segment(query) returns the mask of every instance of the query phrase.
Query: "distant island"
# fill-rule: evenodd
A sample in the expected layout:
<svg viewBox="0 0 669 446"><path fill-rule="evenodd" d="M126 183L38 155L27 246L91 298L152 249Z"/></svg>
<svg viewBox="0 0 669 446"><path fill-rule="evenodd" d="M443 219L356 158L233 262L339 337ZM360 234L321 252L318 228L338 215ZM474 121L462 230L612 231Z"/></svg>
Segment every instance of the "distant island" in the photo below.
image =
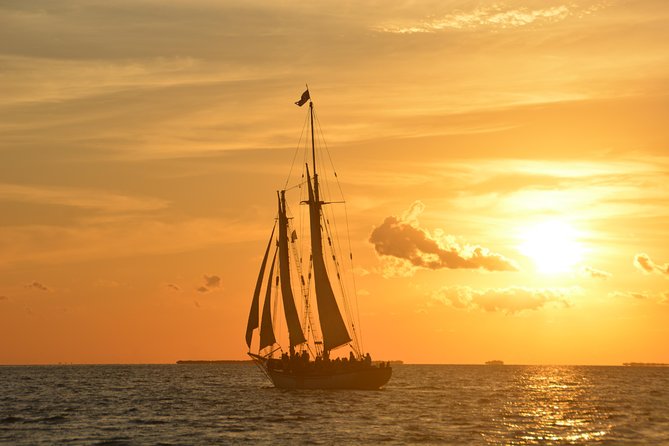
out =
<svg viewBox="0 0 669 446"><path fill-rule="evenodd" d="M404 364L402 360L397 360L381 361L377 361L375 360L371 363L375 365L382 363L386 363L390 365L400 365Z"/></svg>
<svg viewBox="0 0 669 446"><path fill-rule="evenodd" d="M623 366L636 367L669 367L669 363L649 363L631 362L630 362L623 363Z"/></svg>
<svg viewBox="0 0 669 446"><path fill-rule="evenodd" d="M504 362L501 360L491 360L484 363L487 365L504 365Z"/></svg>

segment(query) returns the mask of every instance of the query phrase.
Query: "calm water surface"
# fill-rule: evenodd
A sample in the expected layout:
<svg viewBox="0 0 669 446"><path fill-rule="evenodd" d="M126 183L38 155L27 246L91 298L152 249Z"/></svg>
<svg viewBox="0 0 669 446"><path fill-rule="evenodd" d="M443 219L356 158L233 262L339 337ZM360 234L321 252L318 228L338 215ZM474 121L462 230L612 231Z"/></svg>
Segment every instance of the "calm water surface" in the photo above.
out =
<svg viewBox="0 0 669 446"><path fill-rule="evenodd" d="M50 366L0 367L0 444L204 444L472 444L669 444L669 368L593 367L397 365L388 387L380 391L290 391L273 389L254 366L242 364L211 365Z"/></svg>

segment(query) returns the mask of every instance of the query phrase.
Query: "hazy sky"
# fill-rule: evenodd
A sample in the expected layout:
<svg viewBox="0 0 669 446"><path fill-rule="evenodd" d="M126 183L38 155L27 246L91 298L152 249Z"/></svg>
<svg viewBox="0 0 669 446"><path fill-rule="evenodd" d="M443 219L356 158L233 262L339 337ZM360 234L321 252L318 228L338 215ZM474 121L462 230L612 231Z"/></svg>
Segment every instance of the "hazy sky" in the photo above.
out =
<svg viewBox="0 0 669 446"><path fill-rule="evenodd" d="M416 362L478 363L495 358L512 363L616 364L626 361L669 362L669 5L665 0L551 1L279 1L25 1L0 4L0 332L0 364L146 362L245 357L244 329L255 279L275 213L275 190L283 186L307 111L294 105L307 82L346 198L353 247L364 345L375 357Z"/></svg>

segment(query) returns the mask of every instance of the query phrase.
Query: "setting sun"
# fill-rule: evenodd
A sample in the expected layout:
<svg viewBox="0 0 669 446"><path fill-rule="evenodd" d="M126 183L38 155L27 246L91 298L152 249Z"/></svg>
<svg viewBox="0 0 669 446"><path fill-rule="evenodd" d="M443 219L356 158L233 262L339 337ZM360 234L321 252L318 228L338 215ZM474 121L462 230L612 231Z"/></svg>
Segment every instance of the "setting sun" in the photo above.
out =
<svg viewBox="0 0 669 446"><path fill-rule="evenodd" d="M519 251L531 259L539 272L546 274L554 274L568 272L580 259L584 248L577 240L577 234L573 227L565 222L557 220L552 220L539 223L527 229L522 236L523 242L519 247Z"/></svg>

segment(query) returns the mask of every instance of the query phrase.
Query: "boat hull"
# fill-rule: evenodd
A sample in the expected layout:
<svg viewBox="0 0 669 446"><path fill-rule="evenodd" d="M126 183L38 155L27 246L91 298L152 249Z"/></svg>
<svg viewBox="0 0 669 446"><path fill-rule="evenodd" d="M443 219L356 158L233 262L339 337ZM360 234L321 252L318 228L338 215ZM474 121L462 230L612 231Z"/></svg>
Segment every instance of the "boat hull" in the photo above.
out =
<svg viewBox="0 0 669 446"><path fill-rule="evenodd" d="M267 370L268 375L275 387L285 389L344 389L377 390L386 384L389 380L392 374L392 367L369 367L355 370L349 370L318 373L295 373L278 370Z"/></svg>

